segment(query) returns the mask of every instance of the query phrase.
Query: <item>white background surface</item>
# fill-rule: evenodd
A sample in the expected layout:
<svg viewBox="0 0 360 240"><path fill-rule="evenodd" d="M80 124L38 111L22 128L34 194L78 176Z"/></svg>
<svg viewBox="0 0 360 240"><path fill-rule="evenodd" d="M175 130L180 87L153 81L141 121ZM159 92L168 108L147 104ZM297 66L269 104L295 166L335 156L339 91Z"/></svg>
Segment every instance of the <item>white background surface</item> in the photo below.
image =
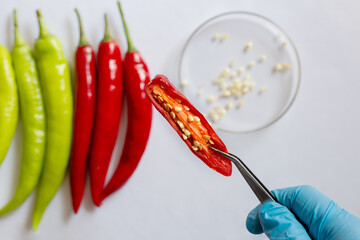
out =
<svg viewBox="0 0 360 240"><path fill-rule="evenodd" d="M177 66L181 49L190 33L205 20L219 13L236 10L252 11L264 15L277 23L290 35L298 49L302 65L302 81L297 99L287 114L274 125L264 131L243 135L232 135L219 133L229 150L239 155L270 189L295 185L308 184L315 186L342 206L360 217L360 206L358 202L360 195L359 179L360 159L360 36L358 26L360 22L360 1L305 0L301 1L276 0L272 1L262 0L245 1L233 0L212 1L206 0L186 0L178 1L156 0L151 1L123 0L123 6L135 44L140 49L147 61L152 74L163 73L177 83ZM248 212L257 204L257 200L236 170L231 178L226 178L210 170L186 148L172 129L158 113L154 112L153 126L147 150L136 172L124 188L106 200L101 208L97 209L92 206L88 187L81 208L77 215L72 214L71 199L68 177L47 210L37 232L31 231L31 213L34 200L34 194L16 211L0 220L1 239L130 239L265 239L265 237L249 235L245 227L245 220ZM111 31L124 49L124 35L115 1L72 0L54 1L39 0L35 1L16 0L10 1L2 0L0 12L0 43L12 47L11 15L14 7L18 8L19 24L27 42L33 44L38 32L35 9L41 7L49 29L63 41L66 54L71 64L78 39L77 23L73 8L78 7L82 15L87 37L95 47L103 36L103 12L108 12L110 16ZM19 128L8 155L0 169L0 205L5 204L12 194L16 185L21 154L21 132ZM123 136L126 122L124 119L121 131Z"/></svg>

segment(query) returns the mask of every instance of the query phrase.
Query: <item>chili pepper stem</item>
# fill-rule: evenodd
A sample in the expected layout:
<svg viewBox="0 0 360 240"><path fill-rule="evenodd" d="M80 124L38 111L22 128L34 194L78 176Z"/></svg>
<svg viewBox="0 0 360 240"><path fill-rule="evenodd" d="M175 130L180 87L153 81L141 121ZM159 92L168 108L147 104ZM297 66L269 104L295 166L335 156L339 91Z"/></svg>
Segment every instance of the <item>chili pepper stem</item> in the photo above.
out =
<svg viewBox="0 0 360 240"><path fill-rule="evenodd" d="M17 14L17 10L15 8L13 12L14 22L14 30L15 42L15 46L19 46L25 44L25 43L22 37L18 28Z"/></svg>
<svg viewBox="0 0 360 240"><path fill-rule="evenodd" d="M43 38L50 34L45 24L45 21L44 20L40 9L39 8L36 12L37 14L39 26L40 29L39 38Z"/></svg>
<svg viewBox="0 0 360 240"><path fill-rule="evenodd" d="M75 9L76 14L78 18L79 25L80 35L79 46L89 45L89 44L84 34L82 21L81 18L80 14L78 10L79 9Z"/></svg>
<svg viewBox="0 0 360 240"><path fill-rule="evenodd" d="M118 5L120 12L123 23L123 25L125 32L127 40L128 46L128 52L135 52L137 51L135 47L132 42L132 41L127 25L124 15L124 13L123 13L120 1L118 1Z"/></svg>
<svg viewBox="0 0 360 240"><path fill-rule="evenodd" d="M110 34L108 20L107 14L104 15L105 23L105 34L103 39L102 42L112 41L113 39Z"/></svg>

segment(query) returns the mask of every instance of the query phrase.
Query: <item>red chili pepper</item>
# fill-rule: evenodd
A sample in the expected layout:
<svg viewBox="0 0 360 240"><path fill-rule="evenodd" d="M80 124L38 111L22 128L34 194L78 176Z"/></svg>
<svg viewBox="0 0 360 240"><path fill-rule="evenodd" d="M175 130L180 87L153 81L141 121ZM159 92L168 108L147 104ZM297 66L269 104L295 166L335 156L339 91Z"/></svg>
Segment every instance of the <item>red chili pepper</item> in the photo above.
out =
<svg viewBox="0 0 360 240"><path fill-rule="evenodd" d="M104 38L100 44L98 54L98 83L96 103L96 112L95 123L92 141L90 160L90 174L92 198L95 205L99 206L101 202L101 194L105 180L107 171L118 133L121 114L123 95L122 68L121 52L117 42L110 37L108 26L107 17L105 14L105 34Z"/></svg>
<svg viewBox="0 0 360 240"><path fill-rule="evenodd" d="M166 119L184 141L191 151L207 165L216 171L226 176L230 176L232 171L231 161L223 157L208 146L212 146L224 152L228 152L224 144L211 127L207 121L199 111L173 86L165 76L161 75L157 75L146 87L146 93L156 108Z"/></svg>
<svg viewBox="0 0 360 240"><path fill-rule="evenodd" d="M146 147L151 127L152 115L152 107L151 102L147 98L145 92L145 87L150 80L148 69L141 55L135 48L132 43L126 23L123 14L120 3L118 2L128 43L128 51L124 60L124 77L128 114L128 123L124 147L119 164L107 186L105 188L102 194L102 199L104 199L119 188L130 178L137 166L141 158Z"/></svg>
<svg viewBox="0 0 360 240"><path fill-rule="evenodd" d="M75 100L75 112L74 121L73 138L70 167L70 175L72 198L73 208L75 213L77 212L82 200L85 185L86 175L87 160L91 142L91 138L93 127L95 107L96 68L95 63L95 57L93 49L89 44L84 36L82 24L78 10L75 9L78 18L80 29L80 38L79 45L76 52L76 66L77 80Z"/></svg>

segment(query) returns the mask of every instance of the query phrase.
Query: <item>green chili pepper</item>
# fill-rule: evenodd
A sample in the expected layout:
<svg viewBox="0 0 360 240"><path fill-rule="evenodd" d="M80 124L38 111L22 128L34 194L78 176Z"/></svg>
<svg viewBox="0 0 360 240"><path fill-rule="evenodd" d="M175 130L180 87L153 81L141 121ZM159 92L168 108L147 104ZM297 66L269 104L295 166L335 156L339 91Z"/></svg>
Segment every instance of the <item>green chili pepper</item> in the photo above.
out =
<svg viewBox="0 0 360 240"><path fill-rule="evenodd" d="M22 161L19 180L17 188L13 198L7 205L0 210L0 216L8 213L20 206L33 191L37 184L40 176L44 158L45 140L45 111L44 109L42 95L35 62L32 56L30 48L24 41L17 26L17 21L16 10L14 10L14 26L15 42L14 47L11 53L17 83L19 92L20 104L20 108L22 119L23 144Z"/></svg>
<svg viewBox="0 0 360 240"><path fill-rule="evenodd" d="M0 165L5 157L15 132L18 118L18 96L16 83L10 55L6 47L0 45Z"/></svg>
<svg viewBox="0 0 360 240"><path fill-rule="evenodd" d="M69 67L64 55L61 42L57 37L49 33L46 27L40 9L37 12L40 30L40 35L35 44L34 51L34 56L36 61L44 99L47 123L46 138L46 144L44 165L38 188L32 220L35 231L47 206L55 195L62 183L68 166L71 145L72 135L73 100L72 93Z"/></svg>

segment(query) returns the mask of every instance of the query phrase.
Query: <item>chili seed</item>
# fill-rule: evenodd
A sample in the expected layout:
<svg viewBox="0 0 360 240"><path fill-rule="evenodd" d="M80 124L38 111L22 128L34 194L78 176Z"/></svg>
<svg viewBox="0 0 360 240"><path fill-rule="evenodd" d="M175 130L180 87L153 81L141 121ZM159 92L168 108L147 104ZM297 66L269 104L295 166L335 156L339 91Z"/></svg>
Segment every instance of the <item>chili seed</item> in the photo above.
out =
<svg viewBox="0 0 360 240"><path fill-rule="evenodd" d="M194 120L193 116L189 115L187 119L190 123L191 122Z"/></svg>
<svg viewBox="0 0 360 240"><path fill-rule="evenodd" d="M163 100L161 96L158 96L158 100L161 102L163 102Z"/></svg>
<svg viewBox="0 0 360 240"><path fill-rule="evenodd" d="M253 42L249 41L251 42L248 42L245 48L246 50L250 50L252 48L253 44Z"/></svg>
<svg viewBox="0 0 360 240"><path fill-rule="evenodd" d="M165 106L164 104L166 111L168 111L172 110L172 108L169 104L165 103Z"/></svg>
<svg viewBox="0 0 360 240"><path fill-rule="evenodd" d="M240 73L241 73L245 71L245 68L241 66L241 68L240 66L238 70L239 72Z"/></svg>
<svg viewBox="0 0 360 240"><path fill-rule="evenodd" d="M190 136L191 135L190 131L189 131L186 129L183 130L186 136Z"/></svg>
<svg viewBox="0 0 360 240"><path fill-rule="evenodd" d="M189 138L184 134L182 134L183 139L186 140Z"/></svg>
<svg viewBox="0 0 360 240"><path fill-rule="evenodd" d="M260 61L265 61L267 59L266 55L263 54L260 58Z"/></svg>
<svg viewBox="0 0 360 240"><path fill-rule="evenodd" d="M215 143L211 140L209 140L209 143L213 145Z"/></svg>
<svg viewBox="0 0 360 240"><path fill-rule="evenodd" d="M237 108L239 108L243 106L243 101L239 101L237 104Z"/></svg>
<svg viewBox="0 0 360 240"><path fill-rule="evenodd" d="M197 141L195 139L193 143L195 147L197 147L201 144Z"/></svg>
<svg viewBox="0 0 360 240"><path fill-rule="evenodd" d="M292 65L290 64L282 64L282 67L285 69L291 69Z"/></svg>
<svg viewBox="0 0 360 240"><path fill-rule="evenodd" d="M181 100L176 98L175 101L179 103L181 103Z"/></svg>
<svg viewBox="0 0 360 240"><path fill-rule="evenodd" d="M188 106L183 105L184 109L187 111L191 110L187 107Z"/></svg>
<svg viewBox="0 0 360 240"><path fill-rule="evenodd" d="M194 120L197 122L200 122L200 118L196 116L194 116Z"/></svg>
<svg viewBox="0 0 360 240"><path fill-rule="evenodd" d="M184 124L180 121L178 119L177 123L181 129L184 129Z"/></svg>
<svg viewBox="0 0 360 240"><path fill-rule="evenodd" d="M206 141L210 140L210 136L208 135L203 135L203 137Z"/></svg>
<svg viewBox="0 0 360 240"><path fill-rule="evenodd" d="M275 70L282 70L283 69L283 65L281 63L277 63L275 66Z"/></svg>
<svg viewBox="0 0 360 240"><path fill-rule="evenodd" d="M192 145L192 149L195 151L199 150L198 149L197 147L193 146Z"/></svg>
<svg viewBox="0 0 360 240"><path fill-rule="evenodd" d="M176 106L175 109L176 112L178 112L182 111L182 108L178 106Z"/></svg>
<svg viewBox="0 0 360 240"><path fill-rule="evenodd" d="M173 119L177 118L176 117L175 113L172 111L171 110L170 114Z"/></svg>
<svg viewBox="0 0 360 240"><path fill-rule="evenodd" d="M188 81L184 80L181 81L181 86L184 87L186 87L188 85Z"/></svg>

